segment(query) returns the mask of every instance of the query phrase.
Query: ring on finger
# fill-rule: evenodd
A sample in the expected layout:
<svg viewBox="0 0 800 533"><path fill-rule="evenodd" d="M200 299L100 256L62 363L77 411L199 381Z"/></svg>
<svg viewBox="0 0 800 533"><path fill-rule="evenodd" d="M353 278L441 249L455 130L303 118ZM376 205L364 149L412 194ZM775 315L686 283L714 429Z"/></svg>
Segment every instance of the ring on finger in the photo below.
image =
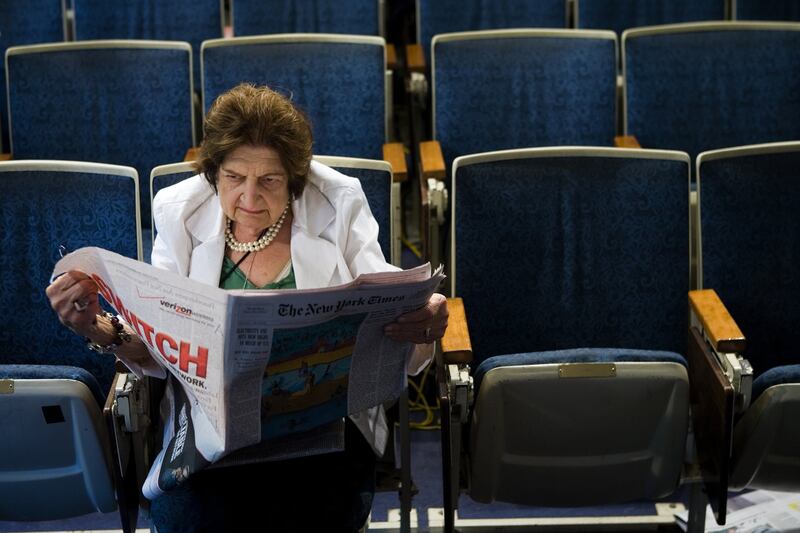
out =
<svg viewBox="0 0 800 533"><path fill-rule="evenodd" d="M86 300L81 299L77 299L72 301L74 309L78 312L83 312L88 308L89 304Z"/></svg>

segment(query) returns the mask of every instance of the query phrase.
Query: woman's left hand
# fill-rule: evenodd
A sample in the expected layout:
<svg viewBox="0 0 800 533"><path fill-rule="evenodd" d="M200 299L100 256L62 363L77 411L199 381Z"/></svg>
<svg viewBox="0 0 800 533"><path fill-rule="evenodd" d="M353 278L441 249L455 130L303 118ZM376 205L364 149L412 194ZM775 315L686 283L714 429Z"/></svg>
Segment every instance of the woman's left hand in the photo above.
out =
<svg viewBox="0 0 800 533"><path fill-rule="evenodd" d="M448 321L447 299L441 294L435 292L430 298L425 306L417 310L402 315L394 322L387 325L383 330L390 339L401 342L412 342L418 344L427 344L441 338L446 330Z"/></svg>

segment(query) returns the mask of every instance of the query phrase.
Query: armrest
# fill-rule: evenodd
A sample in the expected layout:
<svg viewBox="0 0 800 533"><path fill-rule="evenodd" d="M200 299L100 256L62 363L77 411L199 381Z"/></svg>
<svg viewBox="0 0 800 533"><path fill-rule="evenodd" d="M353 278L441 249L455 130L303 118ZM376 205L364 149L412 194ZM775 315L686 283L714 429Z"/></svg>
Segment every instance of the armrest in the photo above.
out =
<svg viewBox="0 0 800 533"><path fill-rule="evenodd" d="M0 153L0 161L5 161L12 160L12 154L10 153Z"/></svg>
<svg viewBox="0 0 800 533"><path fill-rule="evenodd" d="M184 162L191 162L196 160L199 151L199 147L190 147L186 152L184 159Z"/></svg>
<svg viewBox="0 0 800 533"><path fill-rule="evenodd" d="M614 146L620 148L641 148L641 145L635 136L629 135L623 136L614 136Z"/></svg>
<svg viewBox="0 0 800 533"><path fill-rule="evenodd" d="M743 352L745 347L745 337L716 293L713 289L689 291L689 297L691 309L700 321L708 339L714 349L718 352Z"/></svg>
<svg viewBox="0 0 800 533"><path fill-rule="evenodd" d="M404 147L402 143L396 142L394 143L385 143L383 146L383 156L384 160L388 161L392 167L393 178L393 182L402 182L407 180L407 168Z"/></svg>
<svg viewBox="0 0 800 533"><path fill-rule="evenodd" d="M422 46L419 44L410 44L406 46L406 64L409 71L414 72L425 73L426 69L426 63Z"/></svg>
<svg viewBox="0 0 800 533"><path fill-rule="evenodd" d="M392 70L397 70L398 65L397 60L396 48L395 48L394 44L386 44L386 57L387 69Z"/></svg>
<svg viewBox="0 0 800 533"><path fill-rule="evenodd" d="M446 177L445 165L440 144L436 141L425 141L420 143L419 148L421 171L421 176L424 181L431 179L444 180Z"/></svg>
<svg viewBox="0 0 800 533"><path fill-rule="evenodd" d="M444 362L448 364L460 363L467 364L472 361L472 350L463 302L462 298L448 298L448 309L449 313L448 326L441 341L441 346Z"/></svg>

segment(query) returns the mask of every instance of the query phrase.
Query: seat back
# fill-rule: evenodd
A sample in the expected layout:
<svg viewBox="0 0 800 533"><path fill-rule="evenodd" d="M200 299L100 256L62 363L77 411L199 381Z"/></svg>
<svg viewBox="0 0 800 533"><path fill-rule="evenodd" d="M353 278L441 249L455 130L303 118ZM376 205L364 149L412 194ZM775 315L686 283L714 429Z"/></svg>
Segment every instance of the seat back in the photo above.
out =
<svg viewBox="0 0 800 533"><path fill-rule="evenodd" d="M4 59L6 51L9 47L30 44L62 41L66 39L66 32L64 12L65 8L65 0L5 0L0 5L0 53ZM8 151L8 123L6 97L5 61L0 61L0 146Z"/></svg>
<svg viewBox="0 0 800 533"><path fill-rule="evenodd" d="M642 146L686 151L693 157L703 151L725 147L800 138L800 48L800 24L784 23L718 22L714 23L695 23L628 30L623 36L625 134L636 136Z"/></svg>
<svg viewBox="0 0 800 533"><path fill-rule="evenodd" d="M15 251L0 255L0 268L6 280L0 293L0 364L68 365L84 368L97 379L103 391L109 390L114 373L114 357L100 357L87 349L84 341L60 323L45 294L54 265L59 258L59 246L71 251L86 246L98 246L132 258L141 258L141 234L138 210L138 178L133 168L88 163L50 161L13 161L0 163L0 181L3 191L0 201L0 224L3 228L2 242L5 249Z"/></svg>
<svg viewBox="0 0 800 533"><path fill-rule="evenodd" d="M334 33L338 34L383 35L383 0L253 0L236 0L232 4L232 20L234 36L240 36L287 33Z"/></svg>
<svg viewBox="0 0 800 533"><path fill-rule="evenodd" d="M688 239L688 158L683 154L672 152L570 147L504 151L458 158L453 166L452 293L464 298L476 364L493 355L583 347L645 348L685 353L689 280Z"/></svg>
<svg viewBox="0 0 800 533"><path fill-rule="evenodd" d="M481 30L519 28L564 28L568 26L568 3L562 0L416 0L417 42L422 45L426 56L430 57L431 41L436 34Z"/></svg>
<svg viewBox="0 0 800 533"><path fill-rule="evenodd" d="M171 0L167 2L156 0L138 0L134 2L126 0L71 0L74 6L73 33L75 40L121 39L135 39L185 41L191 44L193 55L194 84L199 89L199 67L200 45L204 40L222 37L224 33L223 14L223 0Z"/></svg>
<svg viewBox="0 0 800 533"><path fill-rule="evenodd" d="M796 210L800 197L800 141L721 150L704 153L698 159L698 194L700 254L698 258L698 279L702 287L715 289L748 340L744 354L752 365L756 376L773 367L800 363L797 346L793 341L793 333L800 318L800 279L796 273L800 258L800 223Z"/></svg>
<svg viewBox="0 0 800 533"><path fill-rule="evenodd" d="M754 367L753 402L734 428L733 468L729 484L734 488L762 488L776 490L798 490L800 486L800 434L796 422L800 416L800 357L792 337L800 315L800 282L797 278L797 263L800 259L800 223L797 219L796 207L800 192L800 142L786 142L705 152L697 158L700 257L698 263L698 277L703 287L715 289L745 335L747 342L744 354Z"/></svg>
<svg viewBox="0 0 800 533"><path fill-rule="evenodd" d="M202 52L203 84L203 108L206 113L216 97L242 82L265 85L284 94L310 117L314 138L314 148L317 153L375 159L382 158L382 145L385 141L387 104L385 76L386 65L384 40L380 37L318 34L297 34L213 40L203 43Z"/></svg>
<svg viewBox="0 0 800 533"><path fill-rule="evenodd" d="M773 0L769 1L757 0L732 0L732 4L733 18L741 20L757 20L762 21L766 20L785 21L800 21L800 4L793 0Z"/></svg>
<svg viewBox="0 0 800 533"><path fill-rule="evenodd" d="M15 47L9 50L7 58L12 149L15 159L56 159L94 161L133 166L141 176L148 176L152 168L165 162L181 160L188 148L194 144L192 103L191 50L188 43L145 41L94 41L87 42ZM142 219L147 225L150 219L149 188L146 182L141 188Z"/></svg>
<svg viewBox="0 0 800 533"><path fill-rule="evenodd" d="M621 35L624 30L637 27L707 20L725 20L725 0L684 0L665 2L653 2L645 0L575 0L575 24L576 28L610 29Z"/></svg>
<svg viewBox="0 0 800 533"><path fill-rule="evenodd" d="M470 436L471 478L470 495L482 503L498 500L535 505L560 506L595 505L666 496L676 488L682 470L688 421L688 379L684 357L687 325L686 296L689 286L689 164L688 155L674 152L571 147L503 151L456 158L453 171L453 293L464 298L475 364L476 399Z"/></svg>
<svg viewBox="0 0 800 533"><path fill-rule="evenodd" d="M449 165L456 156L493 150L540 146L567 145L611 145L615 133L616 55L616 37L612 32L581 30L498 30L441 35L434 38L432 63L433 135L440 142L445 161Z"/></svg>

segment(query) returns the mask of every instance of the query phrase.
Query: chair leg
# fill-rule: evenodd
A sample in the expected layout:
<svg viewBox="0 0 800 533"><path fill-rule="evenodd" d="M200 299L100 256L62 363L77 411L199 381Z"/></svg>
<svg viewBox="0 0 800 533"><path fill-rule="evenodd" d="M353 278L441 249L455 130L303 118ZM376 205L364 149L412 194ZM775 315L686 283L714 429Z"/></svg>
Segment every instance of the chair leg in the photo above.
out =
<svg viewBox="0 0 800 533"><path fill-rule="evenodd" d="M444 533L452 533L454 530L454 519L455 509L453 493L453 453L451 425L452 421L450 407L450 401L446 384L442 375L437 380L440 406L443 480ZM442 365L437 365L437 373L442 373Z"/></svg>
<svg viewBox="0 0 800 533"><path fill-rule="evenodd" d="M399 422L400 438L401 472L400 506L401 514L401 527L400 529L402 533L410 533L411 529L411 505L412 493L410 439L409 413L408 396L408 390L406 387L403 391L399 399Z"/></svg>
<svg viewBox="0 0 800 533"><path fill-rule="evenodd" d="M706 509L708 501L702 482L691 483L690 493L689 512L687 528L687 533L700 533L704 532L705 527Z"/></svg>

